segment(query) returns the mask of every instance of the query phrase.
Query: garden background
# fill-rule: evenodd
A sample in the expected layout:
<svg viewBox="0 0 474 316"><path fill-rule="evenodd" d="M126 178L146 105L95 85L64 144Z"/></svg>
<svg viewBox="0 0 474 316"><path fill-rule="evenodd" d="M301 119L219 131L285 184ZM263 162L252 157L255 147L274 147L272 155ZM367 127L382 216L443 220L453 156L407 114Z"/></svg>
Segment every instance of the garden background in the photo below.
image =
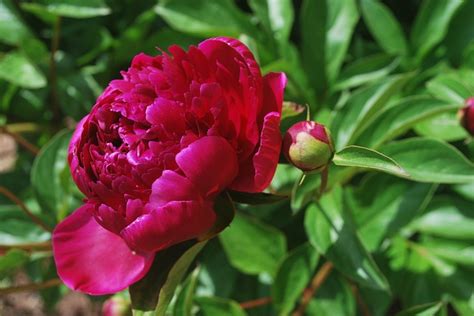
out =
<svg viewBox="0 0 474 316"><path fill-rule="evenodd" d="M329 126L337 151L349 145L365 146L389 156L408 174L364 160L355 163L358 152L340 152L339 157L352 167L330 167L329 192L319 199L320 174L307 176L300 186L301 172L286 163L280 164L268 192L289 198L272 197L275 201L235 196L237 214L230 227L206 245L182 281L167 311L174 315L289 315L303 305L308 315L474 315L474 141L459 123L458 111L474 93L474 0L300 0L215 0L138 1L126 0L48 0L30 1L0 0L0 315L97 315L107 297L91 297L71 293L57 278L52 254L49 234L55 225L80 205L83 197L72 181L66 160L68 143L74 126L90 109L110 80L117 78L137 53L158 54L174 43L186 48L214 35L238 38L251 48L263 72L284 71L289 79L285 94L286 102L281 127L282 133L293 123L305 119L306 109L295 104L308 105L312 119ZM129 296L124 291L111 302L128 306Z"/></svg>

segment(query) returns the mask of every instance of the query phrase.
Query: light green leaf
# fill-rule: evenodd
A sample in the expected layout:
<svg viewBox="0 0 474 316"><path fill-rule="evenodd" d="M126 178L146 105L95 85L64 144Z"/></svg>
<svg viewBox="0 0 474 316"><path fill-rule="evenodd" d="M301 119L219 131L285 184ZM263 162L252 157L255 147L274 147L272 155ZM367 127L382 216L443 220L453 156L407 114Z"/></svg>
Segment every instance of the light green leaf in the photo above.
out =
<svg viewBox="0 0 474 316"><path fill-rule="evenodd" d="M443 140L448 142L465 139L468 137L466 130L462 127L459 121L457 114L458 110L451 110L436 115L422 121L415 125L414 128L415 132L419 135L438 139Z"/></svg>
<svg viewBox="0 0 474 316"><path fill-rule="evenodd" d="M253 32L253 28L248 19L235 5L231 0L210 1L202 0L184 0L178 1L162 0L155 7L155 12L159 15L173 28L179 31L190 34L203 37L222 36L229 36L237 38L243 33L249 35Z"/></svg>
<svg viewBox="0 0 474 316"><path fill-rule="evenodd" d="M371 169L389 173L401 177L408 177L410 176L396 161L385 155L372 149L352 145L344 148L335 154L332 162L338 166L357 167Z"/></svg>
<svg viewBox="0 0 474 316"><path fill-rule="evenodd" d="M370 255L361 242L349 217L344 208L342 188L336 187L328 194L324 195L321 199L319 204L313 204L306 210L305 223L305 229L311 244L330 261L334 264L335 268L349 277L361 285L380 290L388 291L389 287L386 279L379 269Z"/></svg>
<svg viewBox="0 0 474 316"><path fill-rule="evenodd" d="M444 183L466 183L474 181L474 165L468 160L454 147L438 140L426 138L412 138L390 143L382 147L380 151L395 160L410 176L411 180L423 182Z"/></svg>
<svg viewBox="0 0 474 316"><path fill-rule="evenodd" d="M351 40L354 29L359 19L359 15L355 0L326 0L328 8L326 42L326 53L325 58L327 66L327 74L329 82L334 82L336 78L337 78ZM312 32L309 30L304 30L307 32Z"/></svg>
<svg viewBox="0 0 474 316"><path fill-rule="evenodd" d="M67 150L71 136L71 132L66 130L59 133L46 145L42 149L40 153L36 158L31 173L31 182L38 202L44 212L50 215L52 219L59 221L76 208L81 203L74 195L76 191L76 187L72 180L67 162Z"/></svg>
<svg viewBox="0 0 474 316"><path fill-rule="evenodd" d="M222 315L235 316L247 316L246 312L242 309L238 303L232 300L222 298L214 297L196 297L195 300L199 306L203 315L206 316L218 316Z"/></svg>
<svg viewBox="0 0 474 316"><path fill-rule="evenodd" d="M428 52L444 38L447 32L450 21L456 11L464 1L460 0L440 0L434 1L428 0L424 0L415 20L411 35L411 47L416 50L416 61L420 62Z"/></svg>
<svg viewBox="0 0 474 316"><path fill-rule="evenodd" d="M411 226L411 228L421 232L434 235L453 239L470 240L474 239L474 214L472 214L472 203L448 197L434 199L427 208L425 214L414 222Z"/></svg>
<svg viewBox="0 0 474 316"><path fill-rule="evenodd" d="M0 42L2 42L11 45L18 45L27 40L27 38L31 37L32 35L28 28L23 22L16 11L15 7L12 4L11 0L2 0L0 3Z"/></svg>
<svg viewBox="0 0 474 316"><path fill-rule="evenodd" d="M396 316L433 316L438 315L438 313L443 305L443 303L441 302L434 302L436 303L431 303L415 306L408 309L404 311L397 313Z"/></svg>
<svg viewBox="0 0 474 316"><path fill-rule="evenodd" d="M194 243L193 242L182 243L166 249L157 253L152 266L147 274L144 278L130 286L129 290L134 311L134 315L144 315L163 316L174 294L176 288L183 278L189 267L197 255L207 243L205 242Z"/></svg>
<svg viewBox="0 0 474 316"><path fill-rule="evenodd" d="M468 86L466 86L458 77L456 73L444 75L445 74L440 75L429 81L426 85L429 92L434 96L441 99L456 105L461 106L464 104L465 99L466 99L474 94L474 91L470 90Z"/></svg>
<svg viewBox="0 0 474 316"><path fill-rule="evenodd" d="M11 246L26 243L30 243L46 241L50 239L50 233L45 231L34 223L16 206L10 205L0 205L0 240L2 245Z"/></svg>
<svg viewBox="0 0 474 316"><path fill-rule="evenodd" d="M384 108L388 102L401 88L405 83L409 77L408 75L397 75L381 82L359 90L352 95L342 110L338 113L331 130L333 132L336 148L340 149L353 143L354 141L372 121L376 114Z"/></svg>
<svg viewBox="0 0 474 316"><path fill-rule="evenodd" d="M254 274L267 273L271 276L275 276L279 261L286 254L286 242L285 237L282 232L273 227L260 222L257 219L238 213L230 226L219 235L220 240L231 264L240 271L249 274Z"/></svg>
<svg viewBox="0 0 474 316"><path fill-rule="evenodd" d="M294 18L293 3L289 0L282 0L278 1L268 0L250 0L249 4L259 19L266 28L273 33L275 39L279 42L286 42L290 34Z"/></svg>
<svg viewBox="0 0 474 316"><path fill-rule="evenodd" d="M310 244L305 243L294 250L287 255L279 267L275 280L272 287L272 293L273 303L279 315L289 315L315 272L319 257L315 249Z"/></svg>
<svg viewBox="0 0 474 316"><path fill-rule="evenodd" d="M370 252L376 251L386 238L390 238L419 214L424 209L434 193L436 186L431 184L417 183L401 179L396 179L391 176L382 174L372 174L367 177L351 192L349 201L353 216L357 227L357 231L363 243Z"/></svg>
<svg viewBox="0 0 474 316"><path fill-rule="evenodd" d="M442 238L424 238L422 245L432 253L439 257L451 262L457 263L463 265L474 267L474 245L468 241L462 241L458 240L454 241Z"/></svg>
<svg viewBox="0 0 474 316"><path fill-rule="evenodd" d="M6 54L0 58L0 79L3 79L15 85L26 88L35 89L45 87L47 82L44 76L36 66L36 65L29 60L23 53L16 51Z"/></svg>
<svg viewBox="0 0 474 316"><path fill-rule="evenodd" d="M318 290L308 306L305 315L336 315L340 316L347 315L357 315L356 308L357 310L356 301L352 291L347 281L335 274L330 274L328 278L324 282L319 290Z"/></svg>
<svg viewBox="0 0 474 316"><path fill-rule="evenodd" d="M435 116L441 113L457 110L458 106L439 100L424 96L417 96L404 99L392 107L384 111L378 116L374 120L358 138L355 143L368 147L377 148L385 142L403 134L415 125L421 121Z"/></svg>
<svg viewBox="0 0 474 316"><path fill-rule="evenodd" d="M334 91L336 91L355 87L374 81L383 79L389 75L400 63L400 58L395 58L381 54L365 57L356 60L343 69L339 76L337 81L333 88Z"/></svg>
<svg viewBox="0 0 474 316"><path fill-rule="evenodd" d="M191 316L192 312L193 302L196 289L198 283L198 279L200 268L198 267L191 273L189 277L183 285L178 295L174 304L173 315L176 316Z"/></svg>
<svg viewBox="0 0 474 316"><path fill-rule="evenodd" d="M89 18L108 15L112 12L103 0L42 0L37 3L25 3L21 6L27 10L44 17L48 20L48 15L60 16L64 17L81 19L82 18Z"/></svg>
<svg viewBox="0 0 474 316"><path fill-rule="evenodd" d="M361 5L362 13L365 23L379 45L389 54L402 55L407 54L408 49L406 39L399 23L389 9L382 3L377 0L362 0Z"/></svg>

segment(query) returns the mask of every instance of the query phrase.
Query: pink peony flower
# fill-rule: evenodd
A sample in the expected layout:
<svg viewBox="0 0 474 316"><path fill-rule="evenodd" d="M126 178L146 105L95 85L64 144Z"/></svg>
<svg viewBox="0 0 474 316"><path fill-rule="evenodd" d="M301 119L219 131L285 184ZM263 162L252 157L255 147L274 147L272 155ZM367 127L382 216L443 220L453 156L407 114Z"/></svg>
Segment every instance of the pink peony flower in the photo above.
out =
<svg viewBox="0 0 474 316"><path fill-rule="evenodd" d="M471 136L474 136L474 97L471 97L467 99L465 103L465 107L460 110L459 113L460 120L461 124L465 129Z"/></svg>
<svg viewBox="0 0 474 316"><path fill-rule="evenodd" d="M187 52L176 46L169 47L170 56L165 53L154 57L143 54L136 55L129 70L122 73L122 79L112 81L87 116L79 123L71 140L68 157L73 178L86 197L85 203L57 226L53 234L54 256L59 276L70 288L94 295L113 293L122 290L140 279L148 272L155 253L175 244L201 236L210 230L217 218L212 206L215 197L226 188L249 192L260 192L267 187L272 178L279 158L281 139L279 128L282 101L286 78L283 73L271 73L263 77L252 54L245 45L234 39L220 37L206 40L196 47L191 46Z"/></svg>

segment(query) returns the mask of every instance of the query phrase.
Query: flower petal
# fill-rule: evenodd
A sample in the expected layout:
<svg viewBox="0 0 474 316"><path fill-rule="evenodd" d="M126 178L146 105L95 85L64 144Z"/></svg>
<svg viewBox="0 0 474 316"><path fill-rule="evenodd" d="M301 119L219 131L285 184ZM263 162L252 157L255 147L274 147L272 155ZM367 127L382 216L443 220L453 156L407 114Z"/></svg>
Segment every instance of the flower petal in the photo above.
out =
<svg viewBox="0 0 474 316"><path fill-rule="evenodd" d="M260 138L260 144L258 150L251 161L250 159L246 164L240 166L239 175L231 185L230 188L238 191L249 192L261 192L268 186L272 179L278 163L281 145L281 136L279 128L280 120L280 114L276 112L271 112L266 115L264 119L263 126Z"/></svg>
<svg viewBox="0 0 474 316"><path fill-rule="evenodd" d="M217 136L205 136L192 143L176 156L176 162L186 176L201 192L204 198L211 197L219 193L232 182L237 175L238 167L237 154L230 144L223 137Z"/></svg>
<svg viewBox="0 0 474 316"><path fill-rule="evenodd" d="M152 192L149 199L151 208L157 208L166 204L172 201L199 200L200 197L198 189L186 178L171 170L165 170L159 178L152 184Z"/></svg>
<svg viewBox="0 0 474 316"><path fill-rule="evenodd" d="M210 202L190 201L173 201L163 206L153 210L149 213L138 218L121 232L123 238L131 248L147 252L155 252L184 241L195 238L205 233L211 228L215 221L216 216Z"/></svg>
<svg viewBox="0 0 474 316"><path fill-rule="evenodd" d="M53 251L58 273L63 282L69 287L93 295L100 295L114 293L122 290L139 280L147 273L154 258L154 254L137 254L131 251L123 240L118 236L101 227L92 216L93 205L85 204L79 208L57 226L53 233Z"/></svg>
<svg viewBox="0 0 474 316"><path fill-rule="evenodd" d="M263 109L263 113L268 113L274 111L281 113L284 94L284 90L287 82L287 78L285 73L269 73L263 77L263 90L264 96L263 100L264 104Z"/></svg>

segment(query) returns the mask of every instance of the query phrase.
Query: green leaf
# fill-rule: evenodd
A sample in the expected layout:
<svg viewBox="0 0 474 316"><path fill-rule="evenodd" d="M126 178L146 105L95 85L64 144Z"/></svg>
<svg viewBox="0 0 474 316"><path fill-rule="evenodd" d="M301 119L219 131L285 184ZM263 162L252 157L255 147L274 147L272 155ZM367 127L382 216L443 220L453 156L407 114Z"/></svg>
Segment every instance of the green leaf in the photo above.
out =
<svg viewBox="0 0 474 316"><path fill-rule="evenodd" d="M301 7L300 16L301 47L302 63L305 69L311 84L314 88L317 94L321 94L326 88L327 83L326 60L326 33L327 13L328 9L326 0L304 0Z"/></svg>
<svg viewBox="0 0 474 316"><path fill-rule="evenodd" d="M26 243L42 242L50 239L50 233L39 227L17 207L10 205L0 205L0 240L2 245L11 246Z"/></svg>
<svg viewBox="0 0 474 316"><path fill-rule="evenodd" d="M359 90L352 95L342 110L338 113L331 130L333 133L336 149L340 149L353 143L354 141L372 121L376 114L382 110L387 104L390 99L398 92L408 79L410 75L397 75L381 82Z"/></svg>
<svg viewBox="0 0 474 316"><path fill-rule="evenodd" d="M147 311L154 310L153 315L158 316L165 315L166 309L174 294L176 288L181 281L192 262L207 242L192 243L194 242L186 242L171 247L161 251L156 254L153 264L150 270L144 278L130 286L129 290L135 315L146 315Z"/></svg>
<svg viewBox="0 0 474 316"><path fill-rule="evenodd" d="M325 57L327 68L327 75L330 83L334 82L338 75L343 62L352 37L352 34L359 19L359 15L355 0L326 0L328 8L327 21L326 46L326 53ZM306 30L307 32L311 32L310 30Z"/></svg>
<svg viewBox="0 0 474 316"><path fill-rule="evenodd" d="M450 21L456 11L464 1L460 0L440 0L434 1L428 0L424 0L415 20L411 35L411 46L416 52L416 61L420 62L428 52L444 38L447 32Z"/></svg>
<svg viewBox="0 0 474 316"><path fill-rule="evenodd" d="M285 101L282 106L282 110L281 119L283 120L287 118L289 118L300 115L301 113L305 112L306 108L306 107L303 106L294 102Z"/></svg>
<svg viewBox="0 0 474 316"><path fill-rule="evenodd" d="M4 278L10 274L15 270L19 268L27 262L29 258L28 254L24 251L17 249L11 249L5 254L0 256L0 279Z"/></svg>
<svg viewBox="0 0 474 316"><path fill-rule="evenodd" d="M11 0L2 0L0 3L0 42L2 42L11 45L18 45L33 35L31 33L19 16L15 8L12 4Z"/></svg>
<svg viewBox="0 0 474 316"><path fill-rule="evenodd" d="M182 288L177 296L176 301L174 304L173 316L192 316L192 311L194 296L198 282L198 278L200 270L198 266L191 274L184 284Z"/></svg>
<svg viewBox="0 0 474 316"><path fill-rule="evenodd" d="M222 298L214 297L196 297L195 300L199 306L203 315L206 316L218 316L222 315L237 316L247 316L246 312L242 309L238 303L232 300Z"/></svg>
<svg viewBox="0 0 474 316"><path fill-rule="evenodd" d="M407 42L400 25L389 9L382 3L377 0L361 0L361 8L364 21L373 36L377 42L387 53L397 55L406 55L408 50L407 46Z"/></svg>
<svg viewBox="0 0 474 316"><path fill-rule="evenodd" d="M279 42L285 43L288 40L291 30L294 18L293 3L289 0L274 1L268 0L249 0L249 5L266 28L273 33L274 38Z"/></svg>
<svg viewBox="0 0 474 316"><path fill-rule="evenodd" d="M456 110L458 106L439 100L423 96L415 96L402 100L392 107L382 112L367 128L358 138L354 143L373 148L377 148L385 142L403 134L415 125L421 121L449 111Z"/></svg>
<svg viewBox="0 0 474 316"><path fill-rule="evenodd" d="M289 315L295 306L303 291L309 283L315 271L319 258L318 254L310 244L305 243L294 250L287 255L279 267L275 280L272 287L272 293L273 303L279 315Z"/></svg>
<svg viewBox="0 0 474 316"><path fill-rule="evenodd" d="M229 36L238 38L242 32L247 33L249 36L253 31L248 18L239 10L231 0L212 1L198 0L186 0L176 1L162 0L156 5L155 10L171 27L179 31L190 34L203 37L222 36Z"/></svg>
<svg viewBox="0 0 474 316"><path fill-rule="evenodd" d="M422 245L432 253L437 256L451 262L457 263L463 265L474 267L474 245L468 241L462 241L458 240L454 241L441 238L425 238Z"/></svg>
<svg viewBox="0 0 474 316"><path fill-rule="evenodd" d="M355 299L352 291L348 283L343 279L341 277L331 273L328 278L324 282L319 290L318 290L308 306L305 315L357 315L356 310L357 308Z"/></svg>
<svg viewBox="0 0 474 316"><path fill-rule="evenodd" d="M357 227L357 231L363 243L370 252L376 251L386 238L390 238L404 227L422 211L430 200L437 185L417 183L401 179L396 179L388 175L380 174L372 174L367 177L351 192L349 201L353 216Z"/></svg>
<svg viewBox="0 0 474 316"><path fill-rule="evenodd" d="M286 249L286 242L285 237L282 232L273 227L260 222L256 219L242 214L237 213L237 215L229 228L223 231L219 236L221 242L230 262L235 268L244 273L253 274L267 273L271 276L275 276L279 261L285 255Z"/></svg>
<svg viewBox="0 0 474 316"><path fill-rule="evenodd" d="M322 254L330 261L334 264L335 268L349 277L361 285L376 289L387 291L390 289L386 279L379 269L370 255L361 242L350 219L343 206L343 192L339 187L335 187L329 194L324 195L321 199L319 204L313 204L307 209L305 219L305 227L310 243Z"/></svg>
<svg viewBox="0 0 474 316"><path fill-rule="evenodd" d="M286 200L288 196L279 195L267 193L252 193L235 191L229 190L229 194L232 200L237 203L253 205L266 204L274 203Z"/></svg>
<svg viewBox="0 0 474 316"><path fill-rule="evenodd" d="M437 236L449 238L453 239L470 240L474 239L474 214L472 214L472 203L465 201L452 198L439 198L432 201L428 207L425 214L414 222L411 226L411 228L421 232Z"/></svg>
<svg viewBox="0 0 474 316"><path fill-rule="evenodd" d="M56 135L48 144L43 147L40 153L36 158L31 173L31 181L36 198L42 209L42 211L52 216L52 219L59 221L71 212L75 207L79 206L80 202L72 193L76 192L76 187L72 180L67 162L67 149L71 136L71 132L64 130Z"/></svg>
<svg viewBox="0 0 474 316"><path fill-rule="evenodd" d="M454 147L438 140L426 138L412 138L390 143L381 148L381 152L394 159L410 176L411 180L423 182L444 183L466 183L474 181L474 165L468 160Z"/></svg>
<svg viewBox="0 0 474 316"><path fill-rule="evenodd" d="M22 7L41 16L45 16L48 20L47 14L51 15L72 18L78 18L78 19L109 15L111 12L110 8L107 6L103 0L42 0L37 3L26 3L22 4Z"/></svg>
<svg viewBox="0 0 474 316"><path fill-rule="evenodd" d="M16 51L4 55L0 60L0 79L3 79L15 85L26 88L35 89L45 87L47 82L45 77L37 68L23 53Z"/></svg>
<svg viewBox="0 0 474 316"><path fill-rule="evenodd" d="M412 307L404 311L402 311L396 314L396 316L433 316L438 315L438 313L443 305L443 303L441 302L435 302L433 303L429 303Z"/></svg>
<svg viewBox="0 0 474 316"><path fill-rule="evenodd" d="M458 78L457 74L441 74L428 82L426 86L429 92L434 96L441 99L456 105L462 106L467 98L474 94L474 92Z"/></svg>
<svg viewBox="0 0 474 316"><path fill-rule="evenodd" d="M414 129L418 135L434 138L450 142L453 141L465 139L468 137L466 130L462 127L457 116L457 110L450 110L436 115L424 120L421 122L415 125Z"/></svg>
<svg viewBox="0 0 474 316"><path fill-rule="evenodd" d="M372 149L352 145L344 148L335 154L333 159L333 163L338 166L356 167L363 168L372 169L388 173L402 177L408 177L410 176L396 161L385 155Z"/></svg>
<svg viewBox="0 0 474 316"><path fill-rule="evenodd" d="M351 64L344 68L338 77L338 79L333 88L334 92L345 89L352 88L371 82L372 82L386 78L391 72L397 68L400 63L400 58L396 58L382 54L378 54L373 56L363 57L356 60Z"/></svg>

